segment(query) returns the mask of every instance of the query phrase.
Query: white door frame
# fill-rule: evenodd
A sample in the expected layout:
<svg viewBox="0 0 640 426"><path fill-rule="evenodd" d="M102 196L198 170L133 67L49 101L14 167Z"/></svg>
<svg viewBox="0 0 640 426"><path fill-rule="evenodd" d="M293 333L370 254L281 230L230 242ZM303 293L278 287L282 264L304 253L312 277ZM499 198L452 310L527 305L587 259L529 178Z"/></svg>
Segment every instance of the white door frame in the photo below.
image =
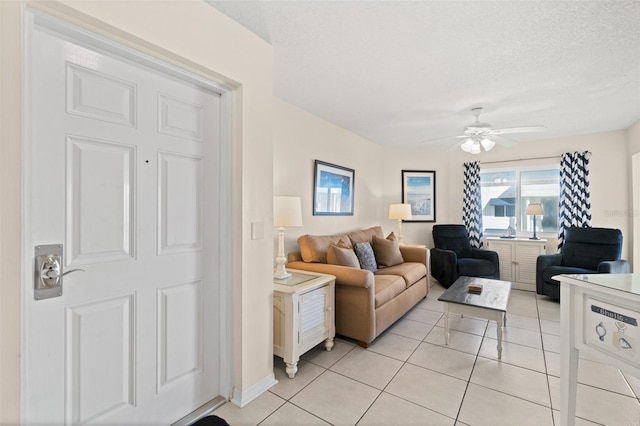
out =
<svg viewBox="0 0 640 426"><path fill-rule="evenodd" d="M637 213L640 212L640 153L637 153L632 156L631 165L632 163L632 179L631 183L632 207L631 216L633 241L631 249L631 259L632 273L636 270L635 266L640 265L640 218Z"/></svg>
<svg viewBox="0 0 640 426"><path fill-rule="evenodd" d="M220 343L219 388L222 396L228 400L232 396L233 383L232 370L233 366L232 315L232 222L231 205L232 193L231 140L233 90L225 85L215 82L213 72L210 79L188 71L189 65L187 60L172 58L178 65L171 64L167 58L152 56L142 52L142 45L135 48L128 47L114 41L108 37L117 38L116 34L107 34L105 38L82 28L77 27L65 21L27 7L24 14L23 79L23 153L30 151L32 141L29 129L31 124L30 87L26 72L29 68L29 44L36 27L48 28L80 44L88 45L93 49L123 58L136 64L150 68L183 81L219 94L221 102L221 134L219 174L220 180L220 204L218 231L219 238L220 268L217 279L220 284L218 298ZM26 362L27 332L30 328L27 312L27 289L33 285L33 247L31 247L31 230L23 226L22 231L22 305L21 350L23 354L21 358L21 383L25 383L26 373ZM31 207L30 203L33 183L30 178L31 166L29 159L23 154L22 163L22 222L26 223L31 214ZM21 386L21 401L28 397L25 386ZM21 418L27 418L24 408L27 404L21 403Z"/></svg>

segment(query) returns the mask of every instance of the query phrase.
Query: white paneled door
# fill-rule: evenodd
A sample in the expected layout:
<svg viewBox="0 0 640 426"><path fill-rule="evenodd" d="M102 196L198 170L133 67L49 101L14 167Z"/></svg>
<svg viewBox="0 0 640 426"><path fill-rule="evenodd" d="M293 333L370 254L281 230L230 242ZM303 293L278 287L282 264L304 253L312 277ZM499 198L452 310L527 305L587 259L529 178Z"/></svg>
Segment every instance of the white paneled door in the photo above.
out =
<svg viewBox="0 0 640 426"><path fill-rule="evenodd" d="M25 242L30 253L36 245L63 244L63 270L83 269L64 276L62 296L36 300L32 284L25 287L25 365L24 416L28 424L170 424L220 394L219 259L218 245L221 94L146 66L35 24L27 40L27 139L25 154Z"/></svg>

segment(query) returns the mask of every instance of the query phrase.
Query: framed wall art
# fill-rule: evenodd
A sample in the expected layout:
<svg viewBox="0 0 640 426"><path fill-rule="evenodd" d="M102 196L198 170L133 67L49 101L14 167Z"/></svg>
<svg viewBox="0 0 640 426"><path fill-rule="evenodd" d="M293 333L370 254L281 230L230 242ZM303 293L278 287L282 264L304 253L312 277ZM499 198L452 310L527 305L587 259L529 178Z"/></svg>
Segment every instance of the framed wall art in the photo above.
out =
<svg viewBox="0 0 640 426"><path fill-rule="evenodd" d="M436 222L436 194L435 171L402 170L402 202L410 204L413 218L405 221L409 222Z"/></svg>
<svg viewBox="0 0 640 426"><path fill-rule="evenodd" d="M313 215L354 215L354 182L355 174L354 170L344 167L324 162L319 160L315 160L314 173Z"/></svg>

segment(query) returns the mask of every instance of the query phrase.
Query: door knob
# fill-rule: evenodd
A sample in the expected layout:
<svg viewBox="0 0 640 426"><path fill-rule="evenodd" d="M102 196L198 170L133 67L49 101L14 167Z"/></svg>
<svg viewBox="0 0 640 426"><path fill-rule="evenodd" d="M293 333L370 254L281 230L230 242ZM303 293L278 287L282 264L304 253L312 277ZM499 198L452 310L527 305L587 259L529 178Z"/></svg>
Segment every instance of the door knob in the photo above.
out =
<svg viewBox="0 0 640 426"><path fill-rule="evenodd" d="M41 300L62 295L63 276L76 271L85 271L82 269L74 269L64 272L63 269L63 248L62 244L55 244L51 245L40 245L35 247L34 290L34 299Z"/></svg>

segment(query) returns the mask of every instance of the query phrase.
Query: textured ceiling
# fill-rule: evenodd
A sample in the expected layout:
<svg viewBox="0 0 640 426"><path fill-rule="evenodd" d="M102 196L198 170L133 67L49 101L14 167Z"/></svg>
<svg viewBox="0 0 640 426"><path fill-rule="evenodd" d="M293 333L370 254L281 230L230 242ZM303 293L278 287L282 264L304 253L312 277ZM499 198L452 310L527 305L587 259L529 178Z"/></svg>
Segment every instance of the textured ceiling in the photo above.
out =
<svg viewBox="0 0 640 426"><path fill-rule="evenodd" d="M453 1L207 1L211 5L246 27L271 44L274 51L274 95L379 144L390 146L420 146L445 149L455 146L464 126L473 122L472 107L485 107L481 120L499 128L543 124L548 132L509 135L510 139L521 142L549 138L625 129L640 120L640 0L580 1Z"/></svg>

